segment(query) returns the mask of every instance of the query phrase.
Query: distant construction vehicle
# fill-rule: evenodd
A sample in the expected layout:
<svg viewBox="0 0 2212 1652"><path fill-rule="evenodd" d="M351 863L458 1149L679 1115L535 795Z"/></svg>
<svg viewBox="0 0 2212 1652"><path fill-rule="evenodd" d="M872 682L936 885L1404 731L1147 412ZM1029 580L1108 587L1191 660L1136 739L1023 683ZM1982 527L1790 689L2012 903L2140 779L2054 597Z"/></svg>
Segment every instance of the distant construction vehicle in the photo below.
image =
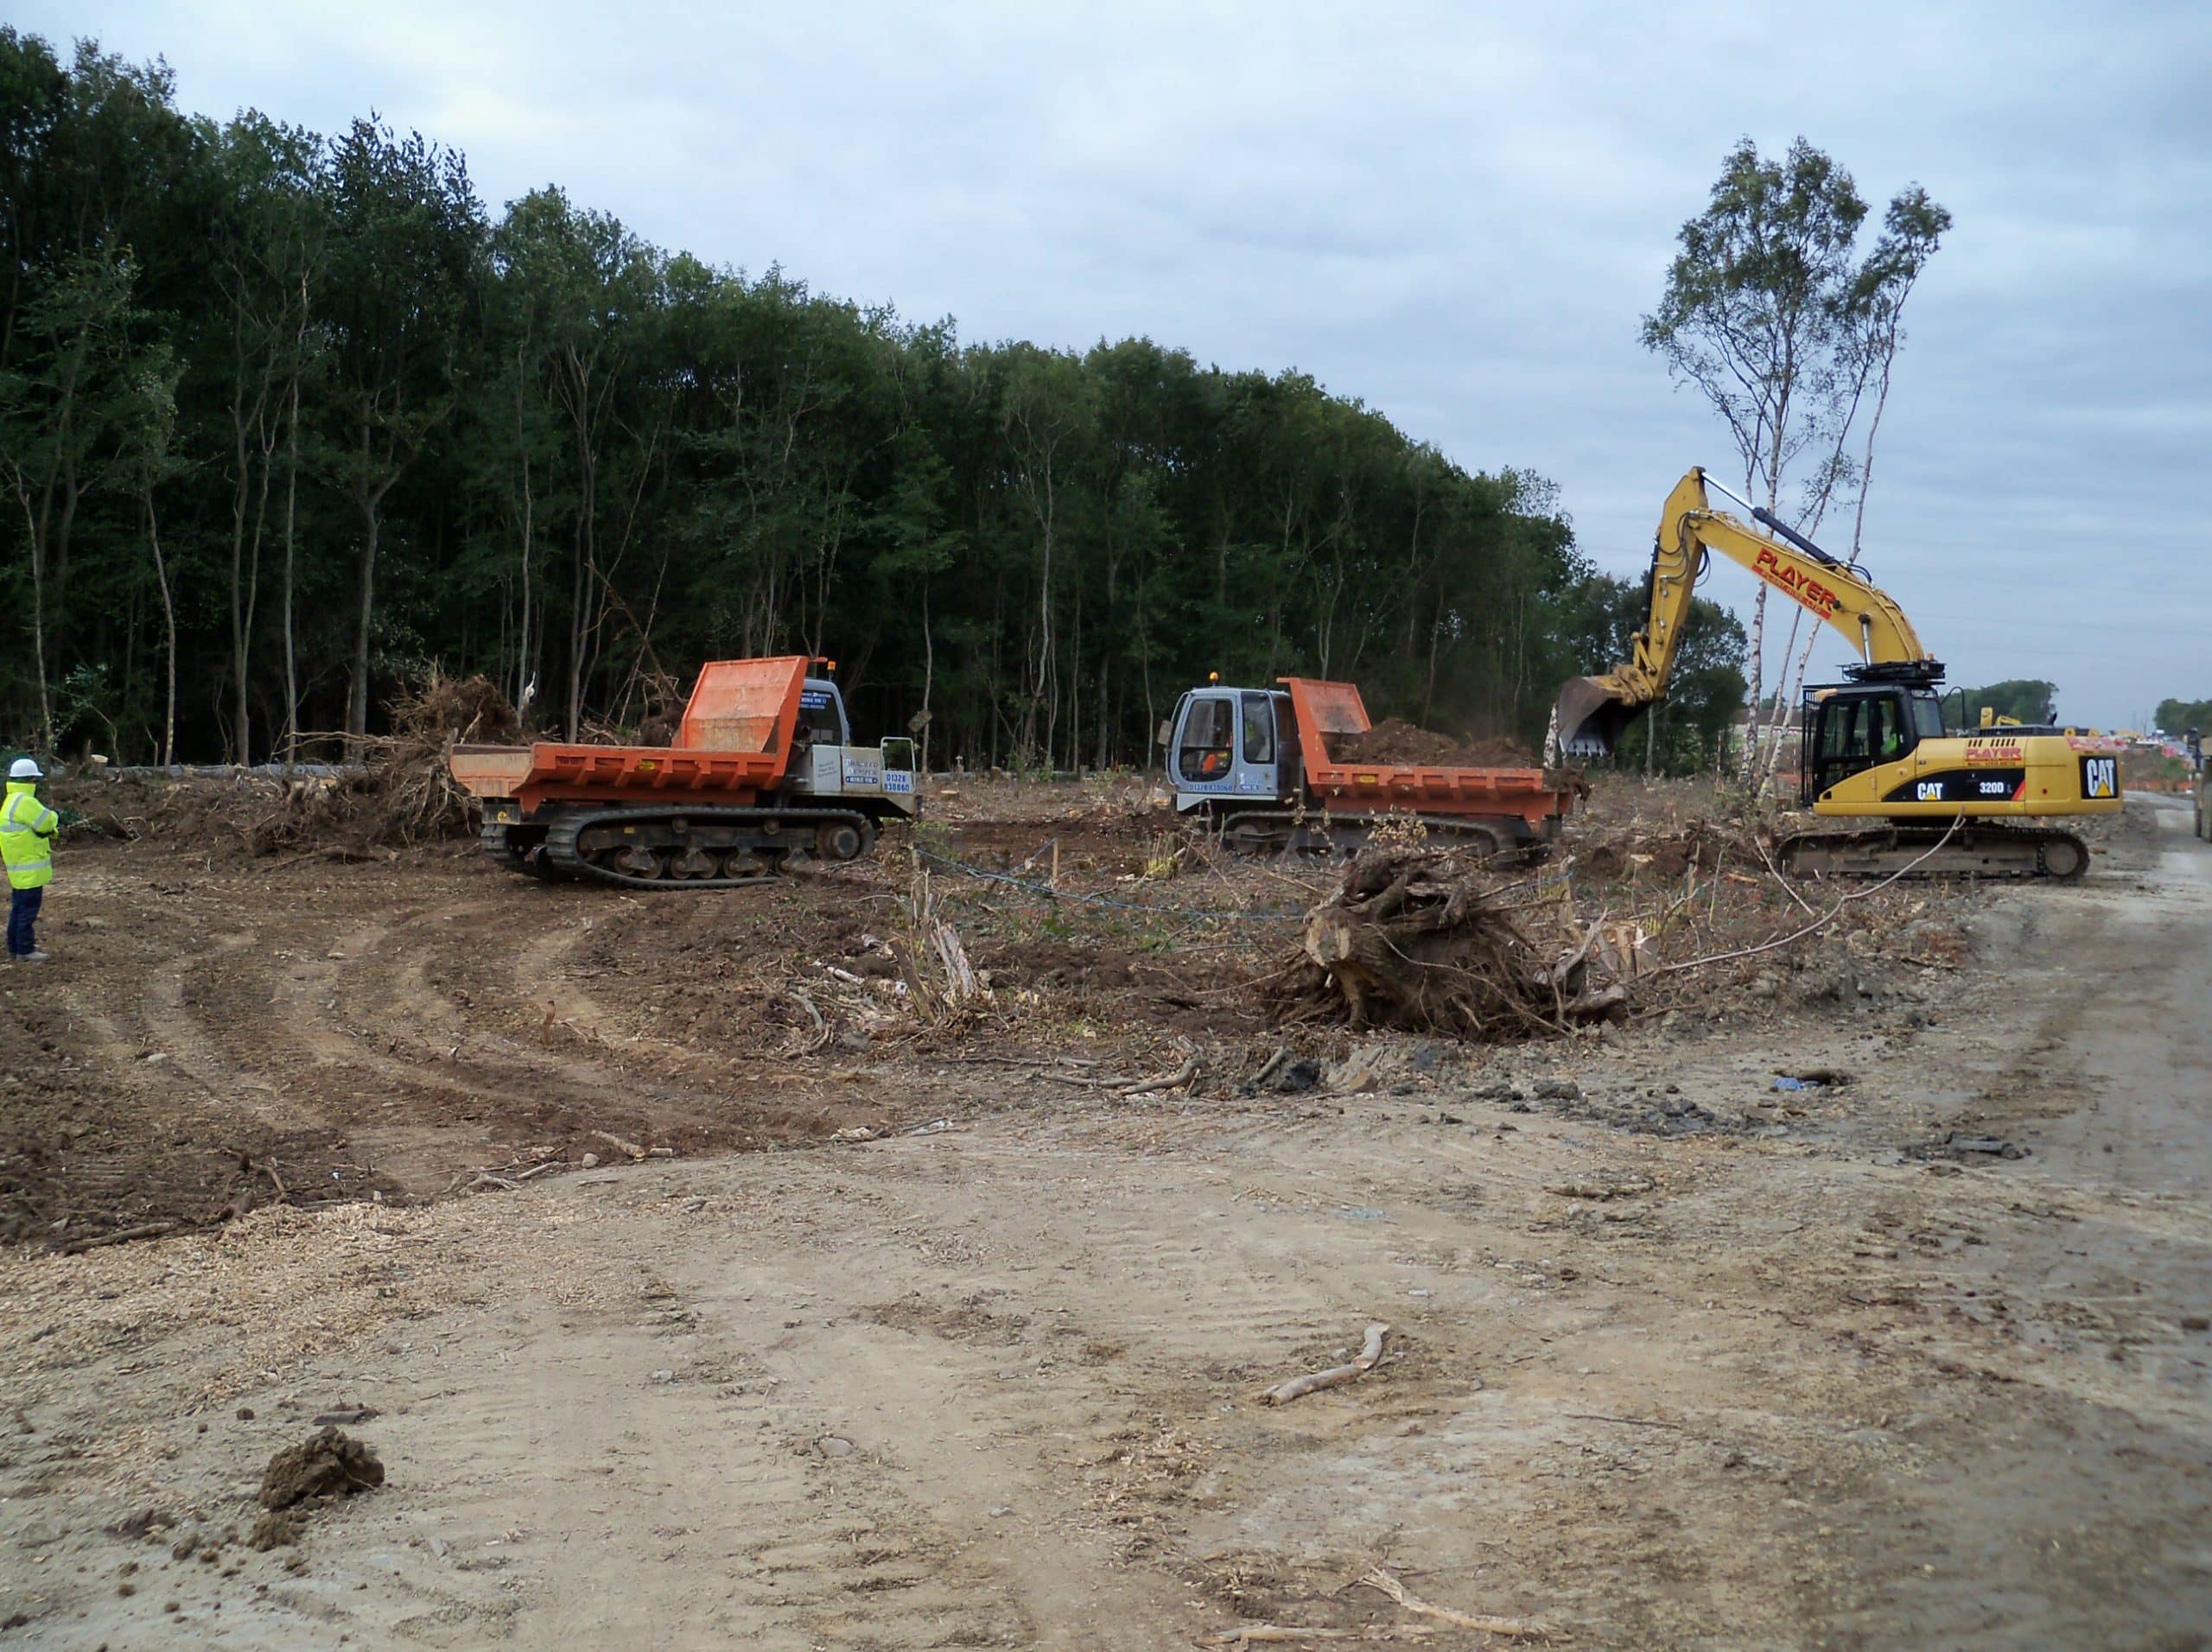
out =
<svg viewBox="0 0 2212 1652"><path fill-rule="evenodd" d="M1286 677L1278 689L1225 687L1215 683L1183 694L1168 728L1167 769L1179 812L1208 820L1233 853L1349 853L1363 844L1380 824L1418 823L1433 836L1491 853L1529 848L1554 841L1577 792L1573 779L1535 766L1496 767L1376 761L1337 754L1371 727L1359 689L1351 683Z"/></svg>
<svg viewBox="0 0 2212 1652"><path fill-rule="evenodd" d="M1927 653L1899 606L1864 575L1761 509L1751 510L1755 527L1708 505L1707 473L1694 467L1676 485L1663 507L1649 576L1647 622L1634 640L1632 658L1601 676L1569 679L1556 702L1549 744L1569 756L1609 755L1630 721L1663 696L1697 582L1713 551L1741 564L1845 636L1861 656L1843 683L1804 689L1801 799L1816 816L1882 820L1878 829L1795 835L1779 846L1783 862L1798 871L1878 876L1910 867L1929 875L2080 877L2089 861L2087 843L2064 829L2012 823L2042 817L2118 812L2122 805L2118 745L2109 740L2038 726L1999 726L1966 734L1947 732L1937 689L1944 668Z"/></svg>
<svg viewBox="0 0 2212 1652"><path fill-rule="evenodd" d="M855 860L872 850L879 822L916 817L920 809L912 741L903 737L854 746L842 696L830 677L810 677L804 656L713 662L702 667L672 747L633 747L540 741L525 747L456 746L448 761L454 780L482 802L484 848L511 868L550 880L584 878L645 888L737 886L772 878L795 852L830 862Z"/></svg>

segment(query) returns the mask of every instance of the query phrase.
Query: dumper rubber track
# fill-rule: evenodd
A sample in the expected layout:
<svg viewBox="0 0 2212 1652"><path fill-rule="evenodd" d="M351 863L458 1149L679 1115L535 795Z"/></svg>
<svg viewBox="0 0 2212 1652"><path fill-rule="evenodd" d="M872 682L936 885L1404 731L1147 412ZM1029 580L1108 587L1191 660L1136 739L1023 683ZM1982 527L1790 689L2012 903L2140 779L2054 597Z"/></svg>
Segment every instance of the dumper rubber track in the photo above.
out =
<svg viewBox="0 0 2212 1652"><path fill-rule="evenodd" d="M1236 855L1289 855L1350 856L1365 844L1378 826L1394 823L1402 827L1417 819L1440 846L1450 844L1495 855L1529 846L1516 845L1507 828L1484 820L1444 816L1410 816L1403 814L1307 814L1302 817L1288 810L1245 810L1221 816L1218 826L1224 845Z"/></svg>
<svg viewBox="0 0 2212 1652"><path fill-rule="evenodd" d="M660 890L744 887L773 881L790 855L803 851L830 863L866 855L875 839L874 822L859 811L836 809L706 805L678 809L622 807L563 810L542 828L487 823L480 835L486 851L511 868L551 880L591 879L639 888Z"/></svg>
<svg viewBox="0 0 2212 1652"><path fill-rule="evenodd" d="M1801 834L1783 840L1777 847L1777 860L1787 870L1800 874L1875 879L1903 873L1912 878L2050 879L2065 883L2080 880L2089 865L2089 848L2082 837L2063 829L2020 827L2000 823L1964 822L1946 841L1942 825L1893 826L1853 832Z"/></svg>

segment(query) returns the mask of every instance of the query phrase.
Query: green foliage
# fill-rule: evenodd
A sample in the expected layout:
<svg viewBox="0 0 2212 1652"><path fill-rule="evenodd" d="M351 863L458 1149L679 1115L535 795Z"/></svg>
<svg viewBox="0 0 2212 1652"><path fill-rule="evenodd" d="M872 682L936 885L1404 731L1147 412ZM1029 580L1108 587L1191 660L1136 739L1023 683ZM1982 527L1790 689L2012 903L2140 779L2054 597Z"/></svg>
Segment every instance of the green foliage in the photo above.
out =
<svg viewBox="0 0 2212 1652"><path fill-rule="evenodd" d="M1732 613L1703 598L1694 598L1681 635L1665 699L1630 725L1614 756L1617 767L1675 775L1711 771L1719 738L1740 714L1745 701L1747 641L1743 626ZM1578 581L1567 594L1566 638L1574 658L1560 676L1599 673L1631 656L1635 636L1649 618L1649 601L1644 584L1592 574Z"/></svg>
<svg viewBox="0 0 2212 1652"><path fill-rule="evenodd" d="M2045 725L2056 722L2056 685L2049 682L2031 678L2003 681L1983 688L1969 689L1963 691L1964 726L1970 729L1979 726L1984 708L1991 708L1995 715L2012 718L2024 724Z"/></svg>
<svg viewBox="0 0 2212 1652"><path fill-rule="evenodd" d="M1748 137L1727 154L1705 211L1682 226L1659 304L1642 321L1641 341L1665 361L1676 384L1694 384L1719 416L1736 448L1746 494L1808 533L1817 532L1831 505L1856 498L1849 561L1858 561L1878 433L1901 345L1904 304L1952 219L1917 184L1891 199L1873 246L1861 257L1858 238L1870 210L1848 172L1801 136L1779 162L1763 156ZM1752 698L1764 698L1765 590L1756 592L1750 644ZM1779 742L1764 760L1756 738L1744 750L1745 778L1763 785ZM1799 684L1789 681L1792 643L1784 643L1783 695L1794 701Z"/></svg>
<svg viewBox="0 0 2212 1652"><path fill-rule="evenodd" d="M1745 486L1768 507L1783 511L1785 482L1797 474L1805 497L1794 514L1810 530L1839 492L1866 484L1873 431L1902 336L1904 303L1952 219L1916 184L1892 198L1874 244L1862 257L1857 243L1870 209L1849 173L1801 136L1780 161L1767 158L1745 137L1726 157L1705 211L1682 226L1659 304L1641 322L1641 341L1665 361L1677 382L1694 384L1719 413L1738 450ZM1869 419L1866 456L1854 460L1845 445L1863 412Z"/></svg>
<svg viewBox="0 0 2212 1652"><path fill-rule="evenodd" d="M2194 728L2207 740L2212 740L2212 698L2193 701L2169 698L2159 702L2155 715L2155 728L2177 739Z"/></svg>
<svg viewBox="0 0 2212 1652"><path fill-rule="evenodd" d="M1521 471L1474 473L1300 373L1230 372L1141 337L1075 352L963 341L949 321L923 324L817 293L778 268L751 275L663 251L549 187L486 213L458 154L366 118L326 139L248 111L223 125L179 112L165 68L133 67L86 44L66 61L40 40L0 27L0 573L18 644L0 652L0 719L138 759L162 747L172 668L178 754L262 760L289 732L368 728L410 661L493 675L549 729L636 721L686 688L702 659L785 651L834 657L861 730L902 734L925 711L931 761L1038 769L1153 761L1155 723L1206 671L1262 685L1292 671L1358 679L1374 714L1535 740L1559 678L1580 668L1585 569L1550 486ZM1662 728L1682 747L1728 693L1729 661L1686 662Z"/></svg>

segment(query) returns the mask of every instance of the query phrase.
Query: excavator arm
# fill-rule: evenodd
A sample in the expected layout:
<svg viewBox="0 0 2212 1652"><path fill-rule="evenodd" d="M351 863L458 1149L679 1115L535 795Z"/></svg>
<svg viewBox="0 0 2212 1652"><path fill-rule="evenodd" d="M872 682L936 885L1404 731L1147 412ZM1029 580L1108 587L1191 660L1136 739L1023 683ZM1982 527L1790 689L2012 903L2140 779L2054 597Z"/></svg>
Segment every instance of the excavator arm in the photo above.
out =
<svg viewBox="0 0 2212 1652"><path fill-rule="evenodd" d="M1734 561L1846 636L1866 665L1898 667L1898 672L1932 683L1941 677L1942 665L1928 657L1906 616L1892 599L1855 570L1760 509L1752 511L1755 525L1710 506L1705 471L1694 467L1676 484L1666 503L1655 541L1645 625L1634 639L1631 658L1599 676L1572 678L1563 686L1554 711L1550 743L1565 757L1610 755L1632 719L1664 696L1697 583L1710 554L1716 552Z"/></svg>

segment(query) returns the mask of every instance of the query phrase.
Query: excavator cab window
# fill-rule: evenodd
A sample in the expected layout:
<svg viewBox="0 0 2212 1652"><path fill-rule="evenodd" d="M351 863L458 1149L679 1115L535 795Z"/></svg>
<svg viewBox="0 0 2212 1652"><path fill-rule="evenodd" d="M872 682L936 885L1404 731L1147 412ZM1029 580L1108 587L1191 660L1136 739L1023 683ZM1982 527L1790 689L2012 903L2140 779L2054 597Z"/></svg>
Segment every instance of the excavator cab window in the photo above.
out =
<svg viewBox="0 0 2212 1652"><path fill-rule="evenodd" d="M1942 698L1931 689L1912 691L1907 697L1907 707L1910 713L1915 744L1923 740L1943 738L1947 733Z"/></svg>
<svg viewBox="0 0 2212 1652"><path fill-rule="evenodd" d="M1227 780L1232 770L1236 731L1234 702L1227 694L1198 696L1188 706L1176 753L1177 772L1187 783Z"/></svg>
<svg viewBox="0 0 2212 1652"><path fill-rule="evenodd" d="M1925 710L1894 689L1856 691L1828 689L1807 696L1806 720L1810 759L1803 765L1806 798L1812 801L1845 778L1872 767L1900 760L1925 736L1931 722L1936 734L1942 733L1941 705L1929 695Z"/></svg>

